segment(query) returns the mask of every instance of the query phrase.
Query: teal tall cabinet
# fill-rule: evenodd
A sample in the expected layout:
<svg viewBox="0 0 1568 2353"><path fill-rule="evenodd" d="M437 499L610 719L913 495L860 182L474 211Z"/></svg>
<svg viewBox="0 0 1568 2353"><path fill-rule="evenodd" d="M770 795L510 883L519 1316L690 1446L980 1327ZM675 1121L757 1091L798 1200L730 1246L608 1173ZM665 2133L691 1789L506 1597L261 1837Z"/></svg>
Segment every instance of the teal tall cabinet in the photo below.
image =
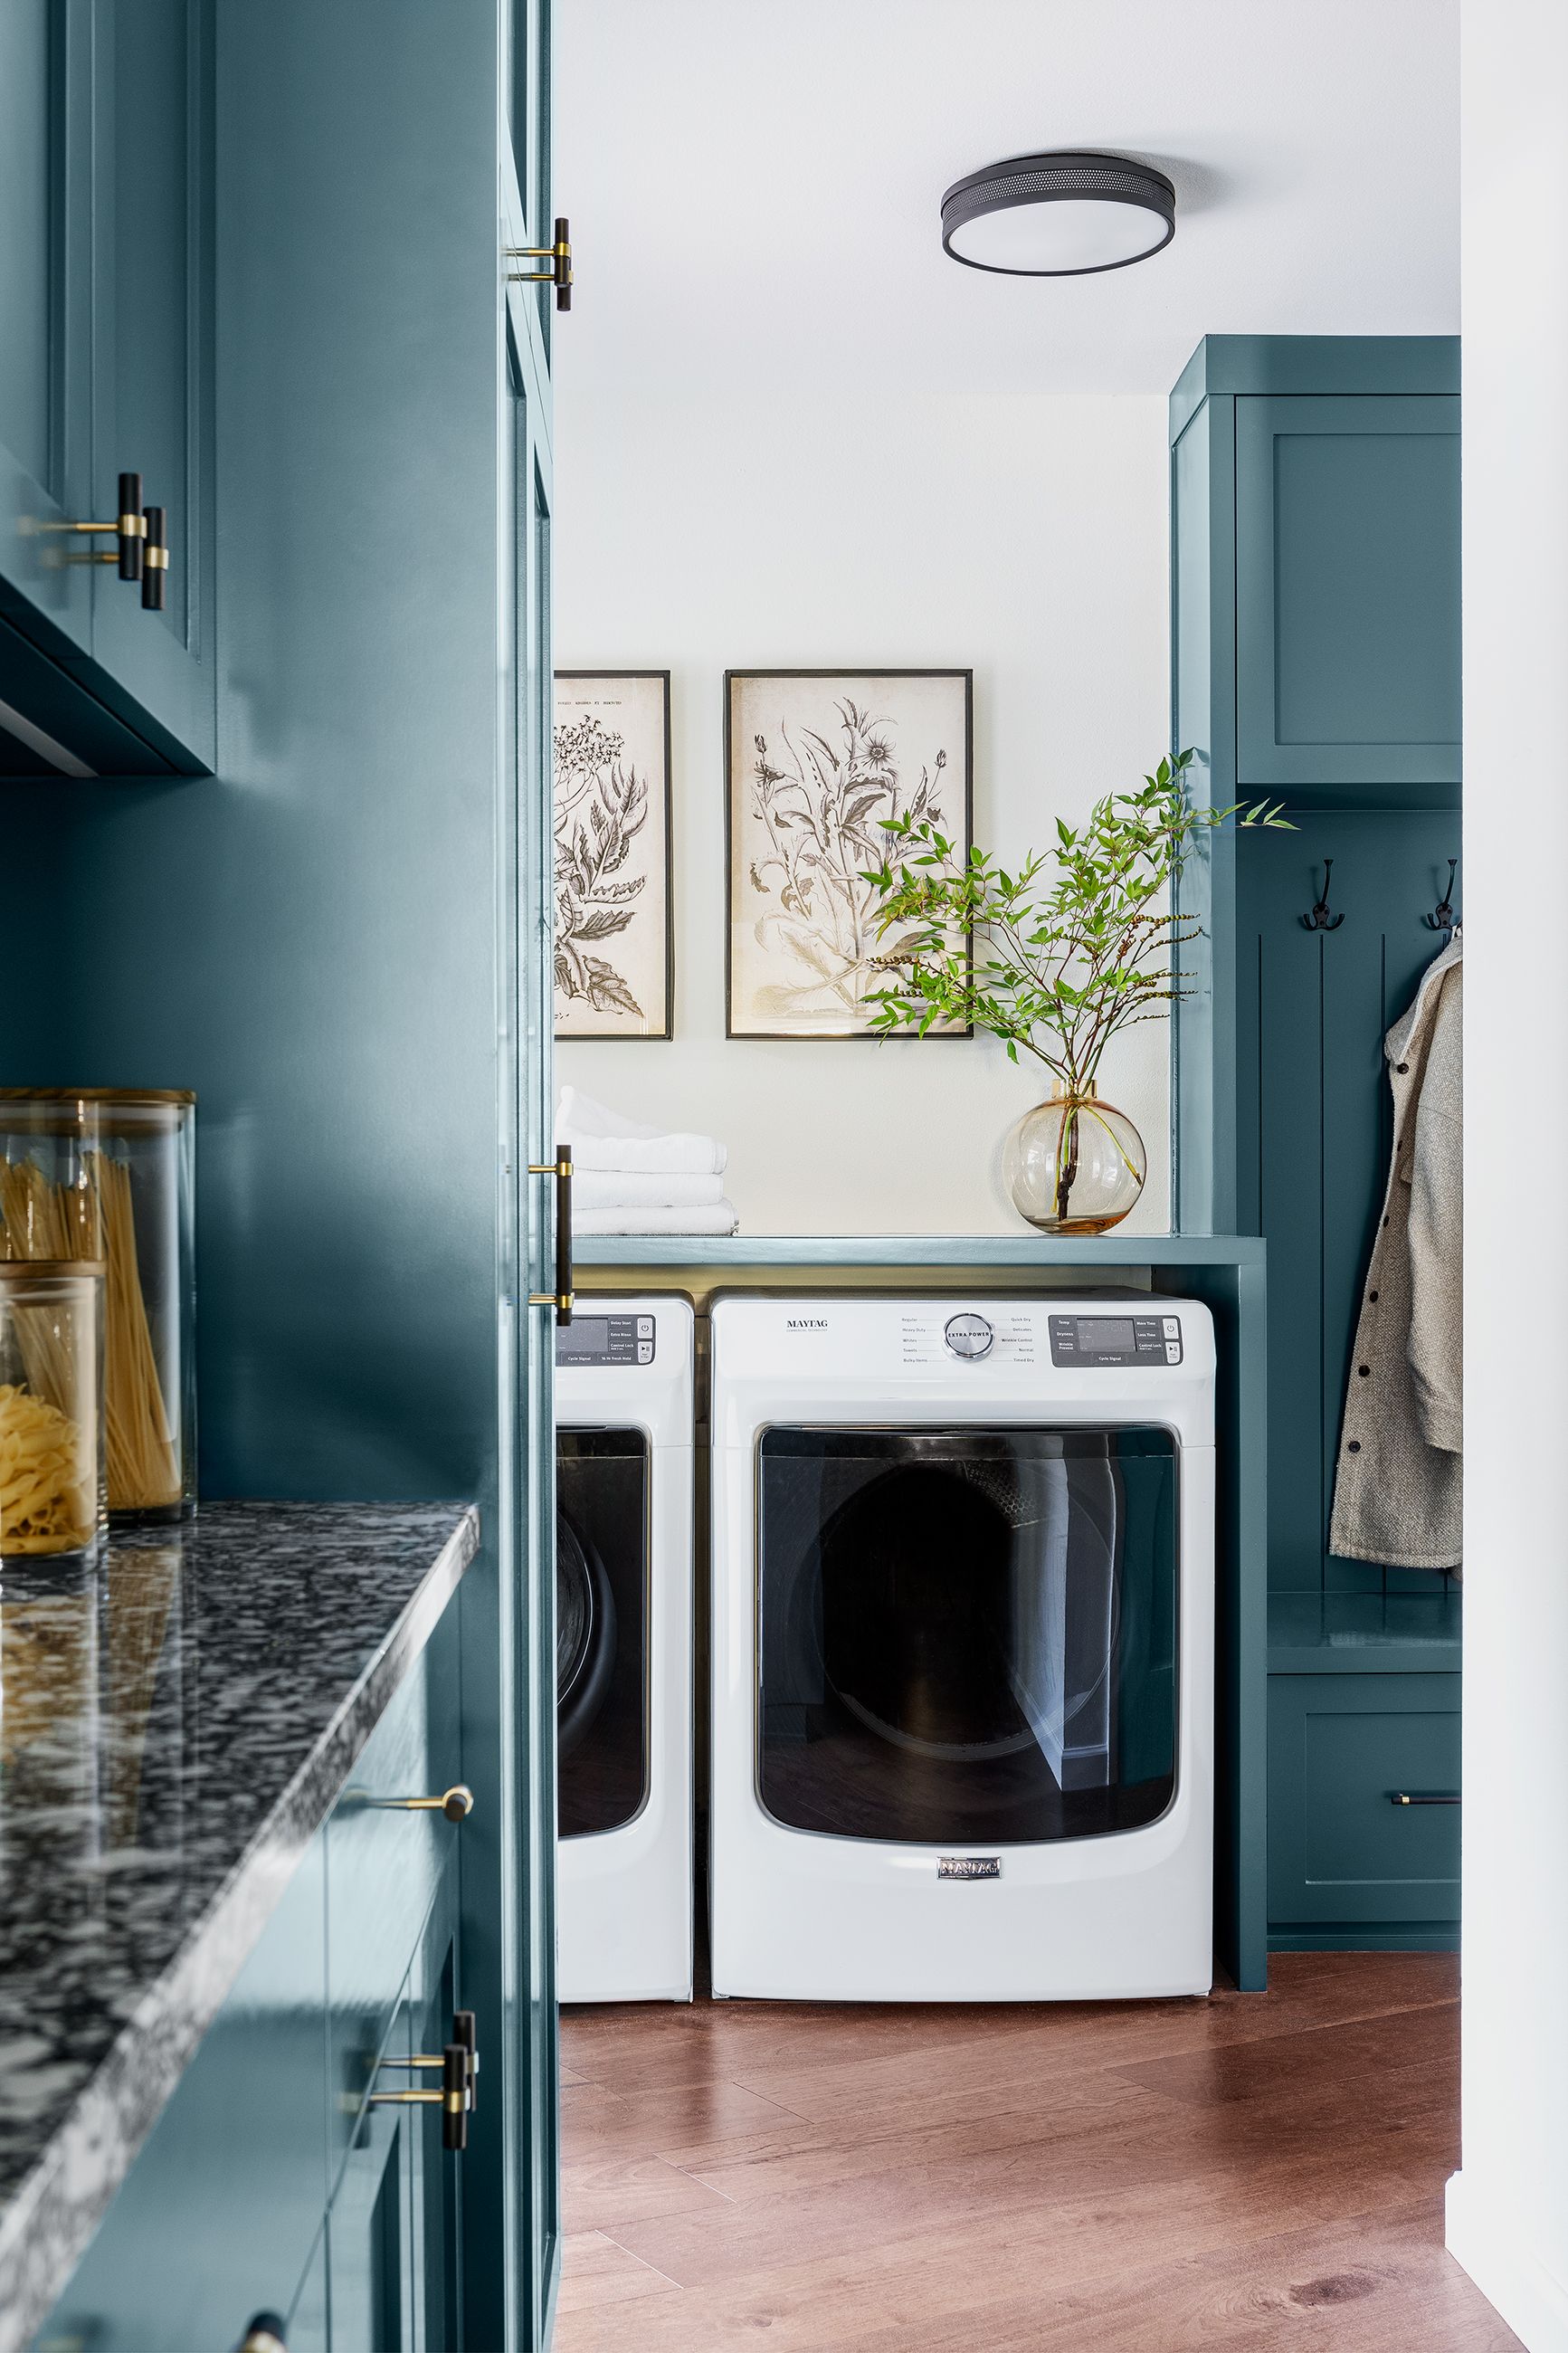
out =
<svg viewBox="0 0 1568 2353"><path fill-rule="evenodd" d="M1182 1231L1260 1233L1268 1240L1268 1912L1275 1947L1429 1946L1456 1940L1458 1889L1459 1598L1454 1579L1334 1556L1327 1535L1341 1416L1360 1297L1389 1161L1392 1117L1381 1041L1447 935L1431 924L1460 848L1458 343L1447 338L1219 338L1202 343L1171 396L1174 742L1199 752L1202 795L1219 806L1264 798L1283 803L1294 831L1221 832L1183 878L1180 907L1198 929L1184 955L1194 989L1173 1021L1176 1217Z"/></svg>
<svg viewBox="0 0 1568 2353"><path fill-rule="evenodd" d="M463 1997L493 2058L464 2163L462 2343L480 2353L543 2344L558 2265L552 1854L552 1336L548 1311L527 1303L553 1273L549 1187L525 1171L546 1154L550 1077L548 834L550 313L504 248L549 242L549 5L540 0L9 0L0 11L0 162L40 243L0 239L26 321L47 327L48 351L0 350L0 640L53 666L49 736L83 754L75 773L0 735L7 851L29 881L8 918L8 953L38 984L10 991L0 1024L4 1082L184 1086L196 1090L201 1485L204 1496L477 1501L484 1543L458 1595L465 1772L477 1792L454 1896ZM193 603L146 614L108 565L70 571L65 603L26 573L10 511L97 519L116 469L142 467L150 500L183 465ZM100 616L173 645L136 672ZM135 738L112 755L74 730L89 706ZM0 701L17 710L28 687L0 653ZM106 90L135 135L108 147ZM115 375L100 376L112 291ZM110 237L114 287L94 286Z"/></svg>

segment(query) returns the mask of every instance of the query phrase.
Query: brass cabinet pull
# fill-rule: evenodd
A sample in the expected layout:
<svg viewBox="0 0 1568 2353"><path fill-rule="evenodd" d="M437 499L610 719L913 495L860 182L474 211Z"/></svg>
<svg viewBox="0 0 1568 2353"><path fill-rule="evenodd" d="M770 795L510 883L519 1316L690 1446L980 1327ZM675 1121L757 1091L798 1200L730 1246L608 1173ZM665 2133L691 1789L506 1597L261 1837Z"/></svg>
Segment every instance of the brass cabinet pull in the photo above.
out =
<svg viewBox="0 0 1568 2353"><path fill-rule="evenodd" d="M365 2105L430 2105L441 2107L443 2148L461 2154L467 2147L468 2118L473 2105L468 2052L463 2043L454 2042L447 2045L440 2063L443 2078L441 2090L408 2090L388 2093L374 2092L369 2094Z"/></svg>
<svg viewBox="0 0 1568 2353"><path fill-rule="evenodd" d="M528 1175L554 1176L556 1187L555 1247L555 1289L552 1292L530 1293L529 1304L552 1307L558 1327L569 1325L573 1320L574 1296L572 1185L574 1167L569 1146L557 1145L555 1160L543 1164L529 1164Z"/></svg>
<svg viewBox="0 0 1568 2353"><path fill-rule="evenodd" d="M558 311L570 311L574 279L569 222L565 216L557 216L554 225L555 236L553 245L542 248L505 248L507 259L537 259L548 261L551 266L542 272L507 272L509 283L548 283L555 289L555 306Z"/></svg>
<svg viewBox="0 0 1568 2353"><path fill-rule="evenodd" d="M118 514L114 521L102 522L76 520L59 522L38 522L30 527L40 532L116 536L117 549L64 557L64 563L116 564L121 580L141 584L142 607L151 610L163 610L169 558L166 510L161 506L143 507L143 478L139 471L124 471L119 475Z"/></svg>
<svg viewBox="0 0 1568 2353"><path fill-rule="evenodd" d="M1397 1791L1390 1794L1390 1803L1402 1807L1432 1806L1459 1806L1462 1801L1460 1795L1448 1793L1410 1793Z"/></svg>
<svg viewBox="0 0 1568 2353"><path fill-rule="evenodd" d="M465 2052L468 2114L477 2111L477 2079L479 2068L475 2012L468 2010L458 2010L453 2014L451 2047L460 2047ZM385 2057L377 2063L381 2069L407 2070L446 2069L447 2058L445 2050L441 2054L416 2053L407 2057Z"/></svg>
<svg viewBox="0 0 1568 2353"><path fill-rule="evenodd" d="M438 1795L369 1800L372 1806L385 1810L425 1811L439 1811L449 1821L460 1822L473 1810L475 1800L473 1793L466 1784L457 1784Z"/></svg>

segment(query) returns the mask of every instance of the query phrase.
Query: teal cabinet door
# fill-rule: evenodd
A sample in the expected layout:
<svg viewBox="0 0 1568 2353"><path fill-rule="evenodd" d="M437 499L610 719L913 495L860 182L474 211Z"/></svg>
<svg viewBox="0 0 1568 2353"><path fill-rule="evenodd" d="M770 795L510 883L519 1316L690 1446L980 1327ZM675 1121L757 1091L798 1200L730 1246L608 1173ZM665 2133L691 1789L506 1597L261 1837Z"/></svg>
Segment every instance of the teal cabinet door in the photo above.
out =
<svg viewBox="0 0 1568 2353"><path fill-rule="evenodd" d="M411 2112L411 2297L416 2353L458 2353L464 2343L461 2260L462 2199L469 2156L445 2147L441 2110L425 2104ZM410 1976L408 2006L414 2049L424 2057L437 2057L453 2038L455 2014L465 2006L458 1960L458 1871L454 1863L445 1874ZM424 2067L407 2079L420 2088L437 2088L442 2080L436 2070ZM493 2038L484 2031L484 2021L479 2035L480 2065L475 2089L483 2074L483 2045Z"/></svg>
<svg viewBox="0 0 1568 2353"><path fill-rule="evenodd" d="M7 0L0 16L0 208L5 228L0 248L0 615L49 654L86 653L91 646L92 565L73 559L88 552L58 526L88 514L91 496L93 0ZM6 759L31 752L40 771L57 765L11 727L16 691L0 651L0 693L8 702Z"/></svg>
<svg viewBox="0 0 1568 2353"><path fill-rule="evenodd" d="M175 769L209 771L216 763L216 678L214 656L213 310L214 244L213 0L101 0L98 69L100 133L95 172L96 338L93 496L99 514L114 514L121 470L141 473L145 505L163 512L168 555L162 610L144 610L142 595L109 567L97 568L92 648L96 691Z"/></svg>
<svg viewBox="0 0 1568 2353"><path fill-rule="evenodd" d="M1334 1942L1353 1947L1358 1927L1391 1931L1450 1927L1458 1919L1460 1706L1458 1673L1275 1675L1269 1679L1268 1885L1270 1930L1309 1929L1336 1931Z"/></svg>
<svg viewBox="0 0 1568 2353"><path fill-rule="evenodd" d="M323 1850L319 1837L308 1850L218 2017L186 2070L37 2343L79 2343L98 2353L209 2353L234 2346L255 2311L289 2312L318 2238L326 2194Z"/></svg>
<svg viewBox="0 0 1568 2353"><path fill-rule="evenodd" d="M410 2106L366 2105L360 2109L327 2221L330 2339L332 2353L414 2353L411 2250L411 2144L417 2110ZM392 2063L411 2052L409 2005L402 1999L384 2056ZM389 2090L407 2088L408 2073L390 2063L377 2082Z"/></svg>
<svg viewBox="0 0 1568 2353"><path fill-rule="evenodd" d="M1459 400L1438 396L1242 396L1236 401L1237 783L1284 795L1296 807L1343 802L1345 786L1364 787L1369 806L1430 804L1433 787L1456 787L1460 778Z"/></svg>

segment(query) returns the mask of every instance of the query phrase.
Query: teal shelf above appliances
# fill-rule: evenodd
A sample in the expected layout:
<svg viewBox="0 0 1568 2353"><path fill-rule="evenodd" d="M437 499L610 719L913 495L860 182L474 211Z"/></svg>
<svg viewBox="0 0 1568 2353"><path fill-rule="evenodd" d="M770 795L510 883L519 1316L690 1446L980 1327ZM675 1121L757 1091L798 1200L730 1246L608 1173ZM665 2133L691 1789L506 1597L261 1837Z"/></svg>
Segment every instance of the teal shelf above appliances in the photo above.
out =
<svg viewBox="0 0 1568 2353"><path fill-rule="evenodd" d="M574 1258L581 1267L698 1267L715 1273L784 1268L916 1270L962 1268L1034 1271L1062 1270L1250 1268L1262 1271L1266 1245L1255 1237L1114 1234L1100 1237L1053 1239L1035 1235L737 1236L723 1238L668 1235L583 1236L574 1242Z"/></svg>

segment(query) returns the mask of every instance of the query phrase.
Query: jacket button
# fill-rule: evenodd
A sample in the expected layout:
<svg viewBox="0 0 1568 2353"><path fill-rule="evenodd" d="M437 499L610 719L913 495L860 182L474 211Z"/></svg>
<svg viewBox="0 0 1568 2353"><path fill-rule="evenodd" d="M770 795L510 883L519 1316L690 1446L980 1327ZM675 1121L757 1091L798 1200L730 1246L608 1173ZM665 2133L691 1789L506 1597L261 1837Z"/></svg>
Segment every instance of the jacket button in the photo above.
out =
<svg viewBox="0 0 1568 2353"><path fill-rule="evenodd" d="M1368 1295L1370 1303L1374 1303L1378 1300L1379 1294L1378 1291L1374 1289L1370 1292Z"/></svg>
<svg viewBox="0 0 1568 2353"><path fill-rule="evenodd" d="M1357 1367L1359 1377L1370 1377L1370 1366L1366 1365L1362 1365Z"/></svg>
<svg viewBox="0 0 1568 2353"><path fill-rule="evenodd" d="M1361 1450L1361 1442L1356 1440L1350 1440L1347 1446L1347 1451L1352 1454L1359 1453Z"/></svg>
<svg viewBox="0 0 1568 2353"><path fill-rule="evenodd" d="M1408 1072L1409 1065L1407 1061L1400 1061L1395 1067L1398 1073L1405 1074Z"/></svg>

